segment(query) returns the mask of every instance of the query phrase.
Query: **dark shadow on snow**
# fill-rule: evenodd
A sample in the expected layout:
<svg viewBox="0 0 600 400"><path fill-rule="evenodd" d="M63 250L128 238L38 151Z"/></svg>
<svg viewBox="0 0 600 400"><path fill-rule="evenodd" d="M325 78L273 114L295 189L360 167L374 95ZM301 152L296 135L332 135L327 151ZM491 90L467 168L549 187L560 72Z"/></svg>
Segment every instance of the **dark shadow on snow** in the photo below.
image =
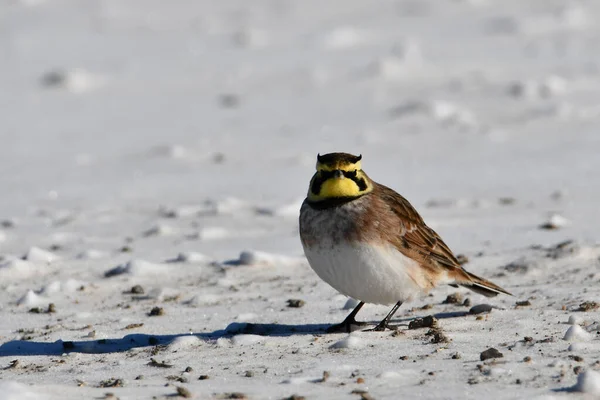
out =
<svg viewBox="0 0 600 400"><path fill-rule="evenodd" d="M203 340L208 341L231 337L238 334L252 334L264 336L283 337L295 335L325 334L327 329L332 324L316 324L294 325L272 324L236 323L232 323L224 329L211 332L191 334L187 333L167 335L132 334L120 338L110 339L71 341L40 342L24 340L16 340L7 342L0 345L0 357L8 357L41 355L54 356L72 352L94 354L124 352L136 348L167 345L177 338L193 335ZM432 315L438 319L455 318L470 315L467 311L449 312L439 313ZM411 317L393 320L400 323L412 321L416 317ZM373 326L378 322L372 322Z"/></svg>
<svg viewBox="0 0 600 400"><path fill-rule="evenodd" d="M577 384L573 386L559 388L549 389L552 391L558 393L562 393L560 392L567 393L575 393L580 391L576 388Z"/></svg>
<svg viewBox="0 0 600 400"><path fill-rule="evenodd" d="M323 334L329 325L324 324L291 325L271 324L232 323L223 330L219 330L212 332L195 334L191 333L164 335L132 334L127 335L122 338L93 340L71 341L40 342L24 340L16 340L7 342L0 345L0 357L8 357L42 355L54 356L72 352L94 354L122 352L141 347L167 345L177 338L193 335L203 340L208 341L231 337L238 334L253 334L265 336L285 336L315 334Z"/></svg>
<svg viewBox="0 0 600 400"><path fill-rule="evenodd" d="M474 315L472 314L471 314L467 311L456 311L452 312L445 312L434 314L432 315L436 318L439 319L443 319L454 318L463 317L469 315Z"/></svg>

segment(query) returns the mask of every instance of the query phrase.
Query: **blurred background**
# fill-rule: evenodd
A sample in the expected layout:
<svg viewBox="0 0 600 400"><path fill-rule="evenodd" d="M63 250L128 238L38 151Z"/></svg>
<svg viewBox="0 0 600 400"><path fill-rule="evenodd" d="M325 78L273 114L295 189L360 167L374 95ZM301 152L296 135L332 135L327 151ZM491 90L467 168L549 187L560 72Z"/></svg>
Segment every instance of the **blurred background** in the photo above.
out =
<svg viewBox="0 0 600 400"><path fill-rule="evenodd" d="M0 0L0 210L4 215L21 214L34 207L53 204L72 208L180 204L230 196L262 205L295 203L304 197L317 152L344 151L363 154L363 166L370 176L404 194L418 208L490 209L497 216L500 203L521 207L506 214L543 221L548 212L560 212L578 227L575 235L594 240L598 220L600 144L597 128L600 117L600 29L595 22L600 14L600 3L594 1L510 0L384 0L369 2L338 0L174 1L146 0Z"/></svg>

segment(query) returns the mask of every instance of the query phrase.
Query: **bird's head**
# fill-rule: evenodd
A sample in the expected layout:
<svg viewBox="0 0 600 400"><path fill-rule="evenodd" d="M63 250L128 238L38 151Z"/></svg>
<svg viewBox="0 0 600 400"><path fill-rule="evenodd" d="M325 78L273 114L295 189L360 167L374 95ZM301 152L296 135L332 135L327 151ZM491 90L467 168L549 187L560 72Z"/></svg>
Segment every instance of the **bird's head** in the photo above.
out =
<svg viewBox="0 0 600 400"><path fill-rule="evenodd" d="M317 202L332 199L352 199L360 197L372 191L373 186L371 181L361 168L361 163L362 155L356 156L346 153L331 153L317 156L316 172L311 180L308 195L308 200L312 202Z"/></svg>

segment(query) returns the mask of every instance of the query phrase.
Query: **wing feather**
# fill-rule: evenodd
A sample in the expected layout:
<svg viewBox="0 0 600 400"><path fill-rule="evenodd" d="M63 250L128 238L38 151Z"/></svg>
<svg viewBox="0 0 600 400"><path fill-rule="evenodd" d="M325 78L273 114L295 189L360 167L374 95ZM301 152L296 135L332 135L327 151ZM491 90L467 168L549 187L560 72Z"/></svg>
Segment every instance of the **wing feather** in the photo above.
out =
<svg viewBox="0 0 600 400"><path fill-rule="evenodd" d="M403 254L415 260L433 276L438 275L445 271L450 279L454 279L454 284L458 284L489 297L502 293L511 295L506 290L493 283L468 272L460 264L453 253L436 232L427 226L423 219L409 202L405 198L386 186L379 184L374 185L383 201L392 213L396 215L396 220L401 222L399 229L389 230L397 233L392 237L387 237Z"/></svg>
<svg viewBox="0 0 600 400"><path fill-rule="evenodd" d="M427 226L422 218L410 203L405 198L386 186L378 184L378 188L381 196L385 203L390 207L392 212L397 216L402 225L397 238L397 246L403 254L410 256L416 253L421 256L417 259L424 264L428 264L433 262L450 270L458 268L462 269L457 259L449 248L435 231Z"/></svg>

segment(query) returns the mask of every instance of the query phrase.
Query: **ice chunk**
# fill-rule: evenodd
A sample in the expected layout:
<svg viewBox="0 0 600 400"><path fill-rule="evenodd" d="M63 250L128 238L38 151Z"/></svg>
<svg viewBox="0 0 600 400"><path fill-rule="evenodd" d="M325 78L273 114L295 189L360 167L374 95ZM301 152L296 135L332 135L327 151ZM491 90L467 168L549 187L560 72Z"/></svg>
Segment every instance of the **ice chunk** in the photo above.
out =
<svg viewBox="0 0 600 400"><path fill-rule="evenodd" d="M572 388L576 391L589 394L596 396L600 396L600 373L592 370L588 370L579 374L577 378L577 384Z"/></svg>
<svg viewBox="0 0 600 400"><path fill-rule="evenodd" d="M361 339L357 336L351 334L344 338L345 339L340 340L332 345L331 346L332 349L359 348L362 347L363 343Z"/></svg>
<svg viewBox="0 0 600 400"><path fill-rule="evenodd" d="M23 259L33 262L47 263L49 264L57 260L59 257L53 253L42 249L37 247L31 247L26 253L23 257Z"/></svg>
<svg viewBox="0 0 600 400"><path fill-rule="evenodd" d="M577 342L582 342L590 340L590 334L583 329L583 328L578 325L571 325L565 334L563 339L568 341Z"/></svg>
<svg viewBox="0 0 600 400"><path fill-rule="evenodd" d="M231 341L234 345L239 346L254 345L252 344L262 343L265 339L265 337L263 336L251 334L240 334L232 337Z"/></svg>
<svg viewBox="0 0 600 400"><path fill-rule="evenodd" d="M162 264L157 264L149 262L143 260L135 259L137 260L132 260L124 264L119 265L105 272L104 275L107 278L123 274L127 274L133 276L145 276L161 274L168 272L168 267Z"/></svg>
<svg viewBox="0 0 600 400"><path fill-rule="evenodd" d="M20 298L17 302L18 305L31 306L35 306L41 304L47 303L47 301L37 294L32 290L28 290L26 294Z"/></svg>
<svg viewBox="0 0 600 400"><path fill-rule="evenodd" d="M200 346L203 342L197 336L193 335L188 335L186 336L181 336L174 339L168 346L169 351L174 352L184 350L184 351L193 350Z"/></svg>

